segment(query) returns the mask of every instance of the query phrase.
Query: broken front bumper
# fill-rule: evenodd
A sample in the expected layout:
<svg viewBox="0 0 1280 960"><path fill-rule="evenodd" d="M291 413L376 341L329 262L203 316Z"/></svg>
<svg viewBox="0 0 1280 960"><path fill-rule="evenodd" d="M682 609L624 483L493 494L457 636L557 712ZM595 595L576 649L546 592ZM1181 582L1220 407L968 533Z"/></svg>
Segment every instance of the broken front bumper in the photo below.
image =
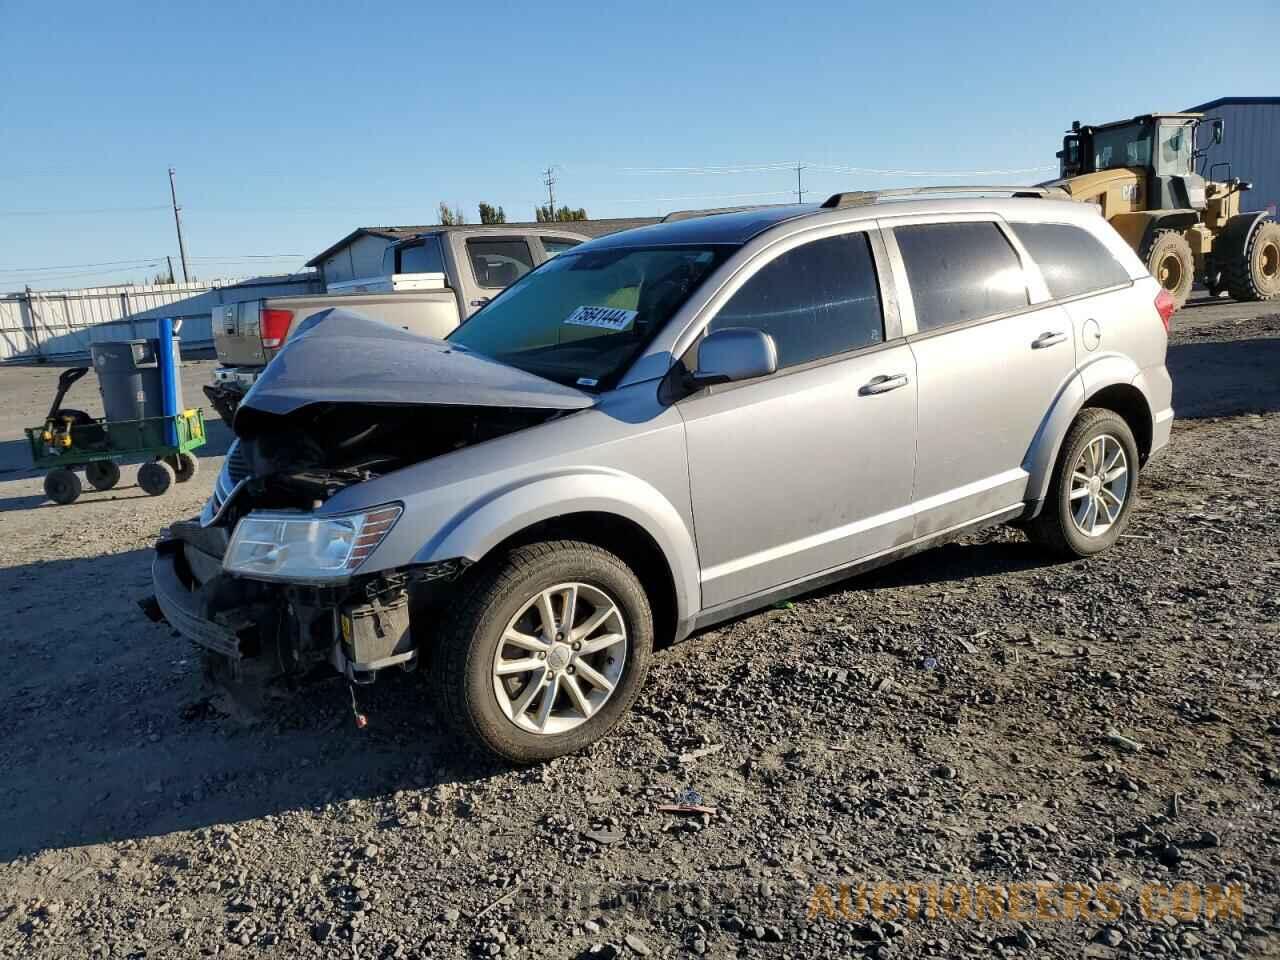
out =
<svg viewBox="0 0 1280 960"><path fill-rule="evenodd" d="M158 545L152 568L153 585L158 606L168 623L187 639L200 646L237 661L241 659L240 641L236 633L205 616L206 603L204 588L195 583L182 553L183 545L181 541L167 541Z"/></svg>

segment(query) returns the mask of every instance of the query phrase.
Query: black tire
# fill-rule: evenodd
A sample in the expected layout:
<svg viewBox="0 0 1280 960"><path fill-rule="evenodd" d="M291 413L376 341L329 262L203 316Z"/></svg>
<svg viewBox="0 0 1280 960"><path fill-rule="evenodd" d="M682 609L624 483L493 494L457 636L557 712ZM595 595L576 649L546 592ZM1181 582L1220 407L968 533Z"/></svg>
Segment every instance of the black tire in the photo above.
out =
<svg viewBox="0 0 1280 960"><path fill-rule="evenodd" d="M46 474L43 485L46 496L55 502L64 505L72 503L82 494L83 486L79 476L72 470L64 468L55 468Z"/></svg>
<svg viewBox="0 0 1280 960"><path fill-rule="evenodd" d="M138 469L137 482L139 487L150 496L159 496L168 491L175 481L175 474L172 466L163 461L153 461L142 464Z"/></svg>
<svg viewBox="0 0 1280 960"><path fill-rule="evenodd" d="M1126 528L1137 498L1137 484L1139 473L1139 454L1132 432L1124 419L1117 412L1102 408L1085 408L1075 420L1063 441L1053 472L1047 497L1040 514L1025 526L1030 538L1059 554L1070 557L1087 557L1101 552L1114 544ZM1081 531L1073 518L1075 503L1071 498L1072 469L1091 442L1105 436L1113 438L1123 448L1127 467L1127 486L1118 515L1104 532L1091 536Z"/></svg>
<svg viewBox="0 0 1280 960"><path fill-rule="evenodd" d="M1250 238L1242 255L1225 265L1226 287L1232 299L1239 301L1264 301L1280 298L1280 223L1268 220L1258 224Z"/></svg>
<svg viewBox="0 0 1280 960"><path fill-rule="evenodd" d="M451 612L432 649L428 675L440 719L458 733L507 760L524 765L574 752L607 735L632 705L644 681L652 651L653 623L649 602L638 578L619 557L595 545L573 541L554 541L525 545L476 571ZM542 734L524 730L505 714L494 688L494 659L507 624L529 600L543 590L565 582L578 582L603 591L613 600L625 625L628 646L622 670L608 699L580 725L559 734Z"/></svg>
<svg viewBox="0 0 1280 960"><path fill-rule="evenodd" d="M111 489L117 485L121 476L120 468L115 462L108 460L98 460L87 463L85 467L85 476L88 481L96 490L103 491Z"/></svg>
<svg viewBox="0 0 1280 960"><path fill-rule="evenodd" d="M1195 261L1190 245L1181 232L1170 229L1160 229L1155 231L1140 255L1149 272L1173 298L1177 309L1181 309L1190 295L1195 277Z"/></svg>
<svg viewBox="0 0 1280 960"><path fill-rule="evenodd" d="M199 470L199 459L189 453L181 453L174 457L167 457L166 462L174 469L176 483L186 483L197 475Z"/></svg>

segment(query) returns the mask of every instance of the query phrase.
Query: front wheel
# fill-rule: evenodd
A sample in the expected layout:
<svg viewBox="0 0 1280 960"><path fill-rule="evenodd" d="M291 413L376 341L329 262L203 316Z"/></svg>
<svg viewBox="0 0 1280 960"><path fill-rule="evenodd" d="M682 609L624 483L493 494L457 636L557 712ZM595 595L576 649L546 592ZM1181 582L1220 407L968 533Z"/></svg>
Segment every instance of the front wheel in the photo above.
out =
<svg viewBox="0 0 1280 960"><path fill-rule="evenodd" d="M1135 501L1139 467L1139 456L1135 440L1126 421L1114 411L1088 407L1075 421L1064 439L1041 514L1026 526L1030 537L1062 555L1087 558L1113 545L1126 527Z"/></svg>
<svg viewBox="0 0 1280 960"><path fill-rule="evenodd" d="M1265 301L1280 298L1280 223L1267 220L1258 224L1240 256L1226 266L1227 287L1232 298L1238 301Z"/></svg>
<svg viewBox="0 0 1280 960"><path fill-rule="evenodd" d="M1181 232L1170 229L1161 229L1155 231L1142 254L1143 259L1150 273L1172 297L1177 309L1181 309L1189 297L1193 286L1195 271L1195 261L1191 246Z"/></svg>
<svg viewBox="0 0 1280 960"><path fill-rule="evenodd" d="M556 540L522 546L477 575L455 607L432 652L430 676L441 717L462 734L510 761L529 764L573 752L608 734L635 701L646 674L654 640L650 605L638 578L619 557L593 544Z"/></svg>

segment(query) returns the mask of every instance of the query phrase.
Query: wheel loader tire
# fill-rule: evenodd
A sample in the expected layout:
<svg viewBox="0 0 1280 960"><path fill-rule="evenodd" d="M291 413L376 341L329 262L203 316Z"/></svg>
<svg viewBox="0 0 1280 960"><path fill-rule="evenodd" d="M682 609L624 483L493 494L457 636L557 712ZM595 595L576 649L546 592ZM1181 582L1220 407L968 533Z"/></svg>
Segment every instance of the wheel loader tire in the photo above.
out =
<svg viewBox="0 0 1280 960"><path fill-rule="evenodd" d="M1171 229L1161 229L1154 232L1141 257L1150 273L1173 298L1177 309L1181 309L1190 295L1195 275L1195 262L1190 245L1180 231Z"/></svg>
<svg viewBox="0 0 1280 960"><path fill-rule="evenodd" d="M1280 223L1268 220L1259 223L1249 240L1242 255L1225 265L1224 271L1227 289L1233 299L1239 301L1259 301L1272 300L1280 297Z"/></svg>

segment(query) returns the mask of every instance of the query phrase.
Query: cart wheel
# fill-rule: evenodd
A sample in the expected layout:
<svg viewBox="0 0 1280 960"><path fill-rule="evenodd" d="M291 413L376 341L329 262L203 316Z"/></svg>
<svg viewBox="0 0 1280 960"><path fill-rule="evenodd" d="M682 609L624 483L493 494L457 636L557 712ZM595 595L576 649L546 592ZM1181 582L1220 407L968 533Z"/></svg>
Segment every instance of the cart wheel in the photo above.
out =
<svg viewBox="0 0 1280 960"><path fill-rule="evenodd" d="M174 469L175 478L178 483L185 483L197 475L199 467L199 460L193 455L185 452L173 457L166 457L165 461Z"/></svg>
<svg viewBox="0 0 1280 960"><path fill-rule="evenodd" d="M120 468L115 462L107 460L90 461L85 468L85 476L89 483L96 489L102 491L108 490L116 486L119 481L121 474Z"/></svg>
<svg viewBox="0 0 1280 960"><path fill-rule="evenodd" d="M139 467L137 478L138 485L143 491L152 496L158 496L164 494L175 481L175 473L173 469L166 461L153 461L145 463Z"/></svg>
<svg viewBox="0 0 1280 960"><path fill-rule="evenodd" d="M65 505L74 502L80 495L83 489L81 480L77 474L71 470L64 468L55 468L47 473L44 482L44 490L47 496L56 503Z"/></svg>

